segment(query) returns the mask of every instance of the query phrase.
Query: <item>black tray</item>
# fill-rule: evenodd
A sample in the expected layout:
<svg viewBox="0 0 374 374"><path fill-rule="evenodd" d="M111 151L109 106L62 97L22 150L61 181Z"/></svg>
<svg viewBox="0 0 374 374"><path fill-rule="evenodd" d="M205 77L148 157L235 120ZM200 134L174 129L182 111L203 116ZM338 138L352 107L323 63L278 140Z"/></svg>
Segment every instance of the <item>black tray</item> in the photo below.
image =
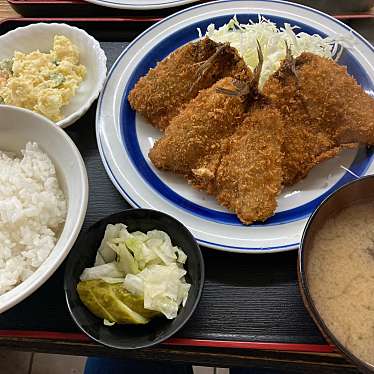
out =
<svg viewBox="0 0 374 374"><path fill-rule="evenodd" d="M82 0L8 0L9 4L19 13L26 17L48 17L52 16L59 17L104 17L108 16L115 17L153 18L164 17L185 8L208 0L201 0L194 3L176 7L170 7L161 9L147 10L135 10L111 8L98 5Z"/></svg>
<svg viewBox="0 0 374 374"><path fill-rule="evenodd" d="M230 254L207 248L202 248L206 264L206 282L200 305L188 324L175 336L187 344L203 344L190 339L210 341L209 345L220 344L236 348L238 342L251 342L247 347L256 347L256 342L277 343L269 346L284 349L325 351L329 349L304 307L298 288L296 268L297 251L276 254L256 255ZM15 334L22 335L22 331L40 331L39 336L52 332L70 333L79 331L70 317L66 306L63 289L63 264L58 270L39 290L12 309L0 315L0 330L12 330ZM113 186L103 167L96 144L95 129L95 117L96 103L85 116L66 130L82 153L88 172L90 192L88 209L83 229L105 216L130 207ZM63 21L84 29L99 40L108 57L108 67L110 67L129 41L142 29L148 25L139 23L136 30L131 23L125 21L101 20L83 20L75 19ZM56 21L43 19L31 20L5 20L0 25L0 35L19 26L41 21Z"/></svg>
<svg viewBox="0 0 374 374"><path fill-rule="evenodd" d="M201 0L195 3L187 4L183 6L146 11L142 10L133 10L110 8L101 6L82 0L8 0L9 3L17 12L26 17L107 17L105 16L118 17L149 18L157 18L164 17L184 8L198 4L210 0ZM333 15L340 19L352 19L373 18L374 14L369 10L363 9L353 5L347 5L342 1L339 7L334 9L327 3L329 2L308 0L293 0L297 2L310 6L320 6L320 10L324 11ZM350 1L354 4L354 0Z"/></svg>

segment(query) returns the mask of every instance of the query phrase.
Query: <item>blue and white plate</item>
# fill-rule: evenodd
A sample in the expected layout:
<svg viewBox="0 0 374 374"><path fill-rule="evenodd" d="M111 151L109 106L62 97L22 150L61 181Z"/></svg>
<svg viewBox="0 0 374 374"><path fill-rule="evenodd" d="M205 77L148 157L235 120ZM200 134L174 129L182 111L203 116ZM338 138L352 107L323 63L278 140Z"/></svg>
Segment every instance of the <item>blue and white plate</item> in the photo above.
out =
<svg viewBox="0 0 374 374"><path fill-rule="evenodd" d="M235 215L218 205L213 198L192 188L180 177L155 169L148 157L148 151L161 134L130 108L127 97L137 80L159 61L177 48L197 38L197 27L204 31L210 23L220 26L226 23L235 15L242 24L249 20L258 21L258 13L282 26L285 22L300 26L300 30L311 34L317 33L323 36L350 35L354 38L353 48L345 49L339 60L357 80L367 92L374 95L374 48L357 33L341 22L323 13L300 5L278 1L222 1L198 5L189 9L181 11L152 26L131 43L116 61L109 75L98 103L96 123L98 145L107 173L123 197L134 207L151 208L165 212L178 219L189 228L201 245L227 251L250 253L264 253L290 250L298 247L304 227L309 216L325 197L340 186L355 177L343 169L341 164L359 176L374 173L373 152L363 147L357 150L347 150L337 157L321 164L312 170L306 179L282 192L278 199L278 208L274 216L265 222L248 226L241 224Z"/></svg>

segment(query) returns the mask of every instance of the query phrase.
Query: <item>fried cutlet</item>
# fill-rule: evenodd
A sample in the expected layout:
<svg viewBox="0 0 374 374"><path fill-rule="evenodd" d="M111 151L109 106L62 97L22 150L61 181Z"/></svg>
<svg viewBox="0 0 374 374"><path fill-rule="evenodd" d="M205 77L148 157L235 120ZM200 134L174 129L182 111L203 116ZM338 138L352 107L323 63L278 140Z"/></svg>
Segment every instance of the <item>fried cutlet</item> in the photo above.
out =
<svg viewBox="0 0 374 374"><path fill-rule="evenodd" d="M257 221L264 221L274 214L277 204L276 199L282 188L282 166L283 154L281 150L284 133L284 127L282 118L278 110L266 105L251 110L237 130L228 140L226 147L215 176L215 189L214 193L218 202L230 210L234 211L243 223L248 224Z"/></svg>
<svg viewBox="0 0 374 374"><path fill-rule="evenodd" d="M247 224L260 220L264 220L273 214L276 208L276 198L282 188L282 154L280 149L283 141L283 124L281 114L258 96L258 83L262 62L262 55L259 48L259 64L252 79L245 81L239 81L230 77L224 78L208 89L202 91L172 120L163 137L154 145L149 154L150 158L156 167L182 174L192 186L215 196L220 203L237 214L240 220Z"/></svg>
<svg viewBox="0 0 374 374"><path fill-rule="evenodd" d="M158 168L180 174L189 180L193 180L193 170L198 169L203 173L213 176L220 160L222 143L228 136L232 135L237 127L244 120L245 108L243 100L238 96L231 97L217 92L217 88L233 89L233 79L228 77L219 81L209 88L201 91L196 98L189 102L184 109L180 111L178 115L171 120L170 125L166 128L164 136L160 138L149 152L149 156L154 165Z"/></svg>
<svg viewBox="0 0 374 374"><path fill-rule="evenodd" d="M288 56L279 69L265 84L263 90L264 95L269 97L282 114L285 124L283 173L284 185L292 185L305 177L311 168L322 161L335 156L343 149L347 147L355 147L357 142L374 144L374 99L367 94L363 90L352 77L348 75L346 68L329 59L309 53L303 53L294 60Z"/></svg>
<svg viewBox="0 0 374 374"><path fill-rule="evenodd" d="M200 90L208 88L221 79L228 76L235 76L241 80L251 76L251 72L235 49L226 44L217 43L207 38L184 45L160 62L145 75L141 77L129 94L128 99L132 108L140 113L154 126L163 130L169 125L171 119L192 99L196 97Z"/></svg>
<svg viewBox="0 0 374 374"><path fill-rule="evenodd" d="M276 199L282 188L282 166L283 120L278 110L266 105L250 109L249 113L244 111L243 102L237 97L229 97L216 92L217 87L231 88L230 78L225 78L210 89L201 92L197 98L190 102L180 114L173 119L163 138L156 143L149 155L156 167L166 170L170 170L183 175L193 187L203 190L216 197L218 202L237 214L239 219L247 225L255 221L263 221L274 214L277 205ZM208 102L211 110L204 112Z"/></svg>

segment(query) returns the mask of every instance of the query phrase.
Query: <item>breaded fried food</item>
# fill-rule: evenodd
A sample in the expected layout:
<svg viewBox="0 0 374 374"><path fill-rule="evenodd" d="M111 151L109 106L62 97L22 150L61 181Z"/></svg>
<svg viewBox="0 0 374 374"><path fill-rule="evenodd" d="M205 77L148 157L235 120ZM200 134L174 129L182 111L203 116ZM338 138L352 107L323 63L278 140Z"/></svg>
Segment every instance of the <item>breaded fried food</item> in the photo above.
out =
<svg viewBox="0 0 374 374"><path fill-rule="evenodd" d="M201 91L178 115L171 120L170 125L166 128L164 136L158 140L150 151L149 156L154 165L158 168L180 174L193 183L194 179L193 170L198 169L208 178L203 179L209 184L209 175L213 177L220 160L222 143L227 137L231 136L244 119L245 107L243 100L238 96L231 97L217 92L217 88L233 89L233 78L228 77L219 81L209 88Z"/></svg>
<svg viewBox="0 0 374 374"><path fill-rule="evenodd" d="M218 202L230 210L235 212L243 223L248 224L258 221L264 221L274 214L277 204L276 199L282 188L282 166L283 154L281 149L284 135L284 125L281 115L278 110L269 106L265 106L251 110L237 130L228 141L226 147L215 176L215 189L214 193Z"/></svg>
<svg viewBox="0 0 374 374"><path fill-rule="evenodd" d="M226 44L217 43L207 38L195 42L186 44L158 63L156 67L151 69L145 76L141 77L129 94L128 99L132 108L140 113L154 126L163 130L169 125L171 119L192 99L196 97L200 90L208 88L221 79L228 76L234 76L241 80L251 76L251 72L235 49Z"/></svg>
<svg viewBox="0 0 374 374"><path fill-rule="evenodd" d="M252 78L239 81L231 77L224 78L209 88L200 92L195 99L191 100L171 121L162 138L156 142L148 155L156 167L183 175L193 187L203 190L216 197L218 202L236 213L242 222L248 224L259 220L263 221L274 214L277 205L276 198L282 187L282 150L284 126L280 112L271 106L258 92L258 84L262 62L262 54L259 47L259 65L256 69Z"/></svg>
<svg viewBox="0 0 374 374"><path fill-rule="evenodd" d="M274 214L277 205L276 199L282 188L282 154L281 150L284 132L284 125L279 111L267 105L256 105L247 112L245 101L239 96L228 96L217 92L218 87L233 91L233 78L224 78L212 87L203 91L193 100L172 120L164 135L150 151L149 156L156 167L183 175L193 187L203 190L216 197L218 202L230 210L235 212L243 223L249 224L255 221L263 221Z"/></svg>
<svg viewBox="0 0 374 374"><path fill-rule="evenodd" d="M155 143L148 156L156 167L183 175L193 187L203 190L216 197L218 202L236 213L241 221L246 224L261 220L262 221L273 215L277 205L276 199L282 187L282 147L284 127L280 112L257 95L258 80L261 67L255 73L253 79L239 82L231 77L224 78L208 89L202 91L172 120L163 137Z"/></svg>
<svg viewBox="0 0 374 374"><path fill-rule="evenodd" d="M270 98L282 114L286 128L285 132L283 150L285 154L283 164L284 173L283 177L285 185L292 185L306 176L312 167L324 160L336 156L343 148L356 146L356 142L374 144L374 99L367 94L363 90L352 77L348 75L346 68L337 64L333 61L310 53L303 53L294 60L289 56L283 62L280 68L265 84L263 90L264 95Z"/></svg>

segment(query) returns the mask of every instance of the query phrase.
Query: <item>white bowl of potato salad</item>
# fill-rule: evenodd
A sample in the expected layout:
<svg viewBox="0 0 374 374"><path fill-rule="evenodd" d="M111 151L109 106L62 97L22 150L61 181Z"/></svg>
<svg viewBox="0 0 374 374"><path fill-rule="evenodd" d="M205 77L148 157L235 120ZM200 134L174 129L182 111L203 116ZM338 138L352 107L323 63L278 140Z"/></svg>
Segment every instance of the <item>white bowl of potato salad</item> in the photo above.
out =
<svg viewBox="0 0 374 374"><path fill-rule="evenodd" d="M106 77L106 57L98 41L81 29L60 23L39 23L15 29L0 37L0 104L12 105L28 109L43 115L61 127L67 127L80 118L89 108L100 92Z"/></svg>

